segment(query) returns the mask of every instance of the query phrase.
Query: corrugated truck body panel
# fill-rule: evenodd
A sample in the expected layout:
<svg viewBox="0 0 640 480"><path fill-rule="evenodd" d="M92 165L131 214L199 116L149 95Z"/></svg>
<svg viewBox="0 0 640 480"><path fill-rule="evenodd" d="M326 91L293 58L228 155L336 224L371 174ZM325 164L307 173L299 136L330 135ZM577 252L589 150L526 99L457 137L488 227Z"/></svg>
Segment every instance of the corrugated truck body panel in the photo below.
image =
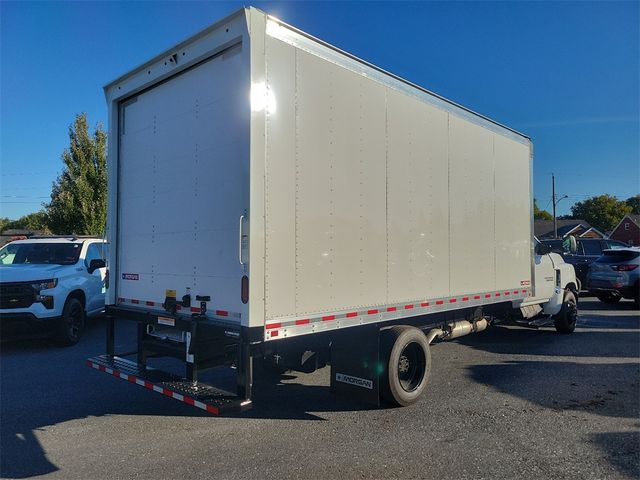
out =
<svg viewBox="0 0 640 480"><path fill-rule="evenodd" d="M527 138L400 81L267 17L265 48L266 81L276 109L266 113L265 252L265 320L276 333L274 338L426 313L431 309L453 309L468 301L493 303L523 295L521 285L531 285L530 144Z"/></svg>

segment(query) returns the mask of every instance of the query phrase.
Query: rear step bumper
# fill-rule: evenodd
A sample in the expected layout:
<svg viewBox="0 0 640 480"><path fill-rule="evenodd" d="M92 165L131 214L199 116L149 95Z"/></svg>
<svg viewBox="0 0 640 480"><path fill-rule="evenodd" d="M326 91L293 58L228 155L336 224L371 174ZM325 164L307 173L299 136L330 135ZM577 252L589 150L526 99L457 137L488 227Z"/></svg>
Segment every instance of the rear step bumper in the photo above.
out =
<svg viewBox="0 0 640 480"><path fill-rule="evenodd" d="M170 373L148 367L142 370L137 363L115 356L102 355L86 360L87 366L149 389L174 399L204 410L215 415L244 411L251 408L251 400L241 399L233 394L200 382L195 386L189 380Z"/></svg>

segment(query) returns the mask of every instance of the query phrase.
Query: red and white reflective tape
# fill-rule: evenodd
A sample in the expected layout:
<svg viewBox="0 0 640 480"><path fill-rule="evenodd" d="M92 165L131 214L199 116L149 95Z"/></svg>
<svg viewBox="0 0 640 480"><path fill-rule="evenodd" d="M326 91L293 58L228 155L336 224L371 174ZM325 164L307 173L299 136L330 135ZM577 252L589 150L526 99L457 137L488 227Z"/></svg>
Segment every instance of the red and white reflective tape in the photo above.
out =
<svg viewBox="0 0 640 480"><path fill-rule="evenodd" d="M163 302L157 302L145 300L133 299L129 299L118 297L117 302L118 305L130 305L138 307L142 306L146 306L164 309ZM242 314L235 312L230 312L226 310L216 309L214 310L207 307L207 313L219 317L240 318ZM178 304L176 307L176 311L195 313L201 313L200 307L191 307L185 308Z"/></svg>
<svg viewBox="0 0 640 480"><path fill-rule="evenodd" d="M452 297L446 297L406 303L378 306L361 310L347 311L332 313L328 312L311 317L299 319L285 318L267 320L265 327L265 340L275 339L303 334L395 319L405 317L424 315L430 313L458 309L467 306L488 304L506 301L522 300L531 294L529 289L518 288L514 289L478 293Z"/></svg>
<svg viewBox="0 0 640 480"><path fill-rule="evenodd" d="M220 412L217 407L196 400L191 397L157 385L153 383L130 374L126 374L114 369L100 365L89 360L87 360L86 364L90 367L138 385L162 394L170 398L177 400L206 411L217 416Z"/></svg>

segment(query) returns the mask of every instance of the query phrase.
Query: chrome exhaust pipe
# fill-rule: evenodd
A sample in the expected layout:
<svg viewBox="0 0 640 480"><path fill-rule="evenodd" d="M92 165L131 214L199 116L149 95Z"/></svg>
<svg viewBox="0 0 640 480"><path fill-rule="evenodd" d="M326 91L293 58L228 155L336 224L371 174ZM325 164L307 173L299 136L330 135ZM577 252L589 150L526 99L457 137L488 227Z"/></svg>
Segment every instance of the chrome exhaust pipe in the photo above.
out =
<svg viewBox="0 0 640 480"><path fill-rule="evenodd" d="M431 344L436 338L444 340L450 340L464 336L473 333L479 332L485 330L489 325L487 318L483 318L474 322L470 322L465 320L457 321L447 325L444 330L439 328L431 329L426 335L428 343Z"/></svg>

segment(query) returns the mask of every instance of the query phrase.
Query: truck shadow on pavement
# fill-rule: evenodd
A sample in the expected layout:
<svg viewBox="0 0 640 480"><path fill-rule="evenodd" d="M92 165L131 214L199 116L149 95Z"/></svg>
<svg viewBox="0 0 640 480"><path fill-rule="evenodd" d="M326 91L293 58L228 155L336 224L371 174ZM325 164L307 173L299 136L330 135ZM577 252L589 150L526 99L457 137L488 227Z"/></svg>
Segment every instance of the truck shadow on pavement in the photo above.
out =
<svg viewBox="0 0 640 480"><path fill-rule="evenodd" d="M67 431L66 422L110 415L121 416L202 417L215 420L212 416L195 408L88 368L84 362L88 358L104 350L105 320L99 320L89 325L80 343L72 347L62 348L45 339L10 341L2 346L0 365L0 478L25 478L42 475L60 470L58 466L48 458L47 452L38 436L44 430L51 439L51 427L55 426L57 442L73 442L73 427ZM260 371L256 376L254 402L255 408L239 415L243 418L263 418L309 420L325 420L311 412L366 410L366 406L336 399L329 393L328 378L314 373L311 385L295 383L301 379L308 380L304 375L263 375ZM121 351L131 351L135 345L119 345ZM124 324L117 327L126 332L134 324ZM79 455L86 454L78 444Z"/></svg>
<svg viewBox="0 0 640 480"><path fill-rule="evenodd" d="M74 442L73 437L65 438L64 422L108 415L156 415L161 416L186 415L186 410L168 408L161 398L148 399L136 388L122 389L131 386L88 368L85 363L86 358L95 354L97 345L104 345L104 320L97 320L88 324L81 342L73 347L61 348L47 339L9 340L2 345L2 356L0 362L0 453L0 478L27 478L58 471L59 467L47 458L47 453L38 438L38 432L53 426L60 430L58 442Z"/></svg>
<svg viewBox="0 0 640 480"><path fill-rule="evenodd" d="M596 445L603 453L606 459L623 474L628 477L634 479L640 478L640 432L626 432L618 432L600 433L591 435L590 442Z"/></svg>

